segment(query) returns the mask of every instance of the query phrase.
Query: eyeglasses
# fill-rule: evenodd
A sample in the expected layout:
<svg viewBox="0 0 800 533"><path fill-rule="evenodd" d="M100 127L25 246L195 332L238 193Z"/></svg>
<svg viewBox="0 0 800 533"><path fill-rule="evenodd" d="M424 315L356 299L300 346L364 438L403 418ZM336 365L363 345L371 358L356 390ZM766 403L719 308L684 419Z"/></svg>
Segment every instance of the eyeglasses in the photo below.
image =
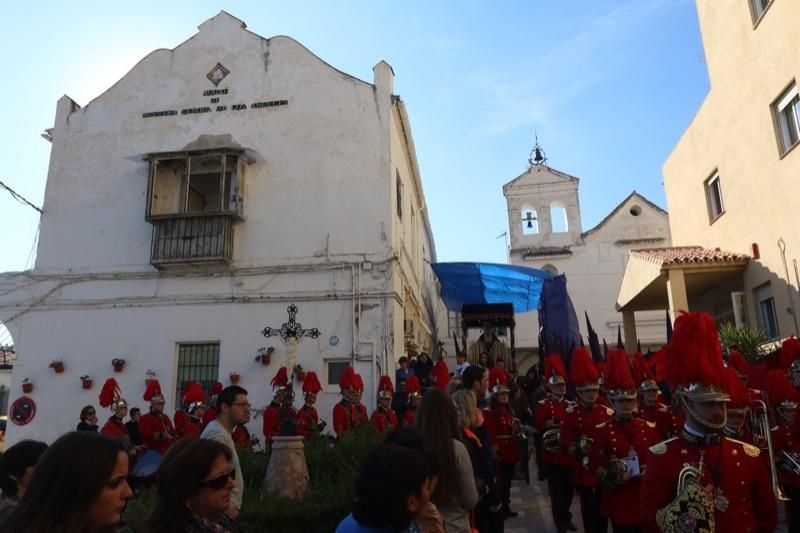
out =
<svg viewBox="0 0 800 533"><path fill-rule="evenodd" d="M251 408L251 403L247 402L235 402L231 405L242 407L249 408L247 409Z"/></svg>
<svg viewBox="0 0 800 533"><path fill-rule="evenodd" d="M199 484L200 488L208 488L212 489L219 490L223 488L227 485L228 479L235 480L235 468L232 468L230 471L215 478L209 480L203 481Z"/></svg>
<svg viewBox="0 0 800 533"><path fill-rule="evenodd" d="M86 416L92 416L96 414L95 411L90 411L86 413Z"/></svg>

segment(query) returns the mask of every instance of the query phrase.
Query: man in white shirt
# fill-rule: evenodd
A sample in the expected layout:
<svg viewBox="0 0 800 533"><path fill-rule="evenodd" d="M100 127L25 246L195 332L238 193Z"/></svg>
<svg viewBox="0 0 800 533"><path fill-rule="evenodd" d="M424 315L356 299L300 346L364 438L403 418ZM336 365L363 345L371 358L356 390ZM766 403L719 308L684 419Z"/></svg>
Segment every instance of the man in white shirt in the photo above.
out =
<svg viewBox="0 0 800 533"><path fill-rule="evenodd" d="M462 352L459 352L456 354L457 364L453 373L454 377L461 377L463 372L466 368L471 365L466 361L466 353Z"/></svg>
<svg viewBox="0 0 800 533"><path fill-rule="evenodd" d="M235 444L231 434L237 425L245 425L250 419L250 413L251 405L248 400L246 390L239 386L233 385L224 389L217 395L216 404L216 418L210 422L203 431L200 438L214 440L224 444L229 448L232 454L232 460L235 471L235 486L231 495L231 506L227 512L228 516L233 519L237 517L241 508L244 482Z"/></svg>

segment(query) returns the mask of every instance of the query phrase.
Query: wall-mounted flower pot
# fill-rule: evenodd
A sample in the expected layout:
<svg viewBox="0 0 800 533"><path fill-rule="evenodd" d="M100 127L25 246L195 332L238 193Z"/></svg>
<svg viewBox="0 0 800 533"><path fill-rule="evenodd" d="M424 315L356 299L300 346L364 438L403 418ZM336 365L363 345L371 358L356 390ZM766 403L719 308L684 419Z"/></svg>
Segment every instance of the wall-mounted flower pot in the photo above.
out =
<svg viewBox="0 0 800 533"><path fill-rule="evenodd" d="M256 356L255 360L265 366L269 366L271 359L271 355L266 353L264 353L257 356Z"/></svg>
<svg viewBox="0 0 800 533"><path fill-rule="evenodd" d="M32 393L33 389L33 383L27 382L29 383L22 383L21 388L22 386L22 392L26 394Z"/></svg>
<svg viewBox="0 0 800 533"><path fill-rule="evenodd" d="M302 370L298 371L295 374L297 381L302 382L305 380L306 375L306 371Z"/></svg>
<svg viewBox="0 0 800 533"><path fill-rule="evenodd" d="M123 361L115 361L111 363L113 367L115 372L119 373L123 371L125 366L125 362Z"/></svg>
<svg viewBox="0 0 800 533"><path fill-rule="evenodd" d="M229 375L230 383L236 385L234 384L238 384L240 379L240 375L239 374L235 372L231 372Z"/></svg>
<svg viewBox="0 0 800 533"><path fill-rule="evenodd" d="M85 389L90 389L92 388L93 380L91 379L82 379L82 388Z"/></svg>
<svg viewBox="0 0 800 533"><path fill-rule="evenodd" d="M63 373L65 368L64 363L61 361L53 361L50 365L51 369L52 367L56 373Z"/></svg>

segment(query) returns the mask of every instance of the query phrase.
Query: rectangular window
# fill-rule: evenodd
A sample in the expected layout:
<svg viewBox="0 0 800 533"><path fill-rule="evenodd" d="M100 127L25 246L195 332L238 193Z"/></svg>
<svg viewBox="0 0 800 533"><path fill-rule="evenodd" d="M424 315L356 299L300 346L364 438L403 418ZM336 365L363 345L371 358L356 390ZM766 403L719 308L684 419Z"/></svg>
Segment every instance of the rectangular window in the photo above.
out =
<svg viewBox="0 0 800 533"><path fill-rule="evenodd" d="M792 83L791 87L784 92L772 105L774 115L777 127L779 146L782 154L786 152L796 144L800 138L800 123L797 118L800 113L800 96L798 96L798 89L796 83Z"/></svg>
<svg viewBox="0 0 800 533"><path fill-rule="evenodd" d="M719 174L715 173L712 177L706 180L705 187L709 219L712 222L725 212L720 181Z"/></svg>
<svg viewBox="0 0 800 533"><path fill-rule="evenodd" d="M758 21L766 10L772 0L749 0L751 11L752 18L754 23Z"/></svg>
<svg viewBox="0 0 800 533"><path fill-rule="evenodd" d="M330 392L336 391L338 388L340 379L344 369L350 366L350 361L346 359L342 359L338 360L334 359L326 360L326 371L327 375L326 384L326 390Z"/></svg>
<svg viewBox="0 0 800 533"><path fill-rule="evenodd" d="M10 389L4 385L0 385L0 416L7 416L8 412L8 403L9 399Z"/></svg>
<svg viewBox="0 0 800 533"><path fill-rule="evenodd" d="M779 337L777 316L774 298L772 294L770 282L756 289L756 292L762 328L769 339L775 339Z"/></svg>
<svg viewBox="0 0 800 533"><path fill-rule="evenodd" d="M178 365L176 383L176 409L180 407L182 393L188 381L194 381L202 386L206 399L214 382L218 381L220 343L188 343L178 345Z"/></svg>
<svg viewBox="0 0 800 533"><path fill-rule="evenodd" d="M402 220L403 204L403 186L399 171L396 171L396 202L397 216Z"/></svg>
<svg viewBox="0 0 800 533"><path fill-rule="evenodd" d="M242 202L241 178L244 168L244 162L238 153L216 152L215 153L183 154L152 157L151 162L150 194L148 214L152 216L188 213L211 213L232 212L241 213Z"/></svg>

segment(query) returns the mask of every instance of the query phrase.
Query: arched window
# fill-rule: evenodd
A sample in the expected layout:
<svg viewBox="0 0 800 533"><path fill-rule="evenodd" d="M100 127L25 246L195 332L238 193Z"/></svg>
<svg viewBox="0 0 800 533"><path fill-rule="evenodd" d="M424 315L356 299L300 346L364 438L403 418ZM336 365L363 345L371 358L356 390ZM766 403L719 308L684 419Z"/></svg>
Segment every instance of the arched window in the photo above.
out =
<svg viewBox="0 0 800 533"><path fill-rule="evenodd" d="M566 208L562 203L555 201L551 203L550 209L552 232L555 233L566 233L569 231L569 227Z"/></svg>
<svg viewBox="0 0 800 533"><path fill-rule="evenodd" d="M523 235L531 235L539 233L537 214L535 209L529 208L522 208L521 214Z"/></svg>

